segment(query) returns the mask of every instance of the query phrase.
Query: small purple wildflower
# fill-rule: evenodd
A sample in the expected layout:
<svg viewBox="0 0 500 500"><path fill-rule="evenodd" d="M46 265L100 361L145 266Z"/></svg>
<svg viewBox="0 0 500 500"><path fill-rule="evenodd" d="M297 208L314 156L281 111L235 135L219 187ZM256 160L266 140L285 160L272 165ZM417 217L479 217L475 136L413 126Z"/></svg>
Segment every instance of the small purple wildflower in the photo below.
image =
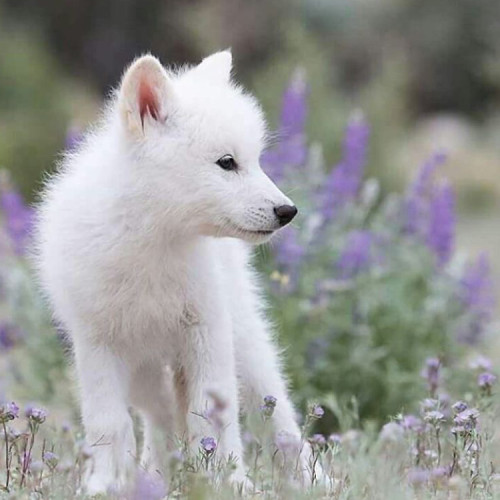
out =
<svg viewBox="0 0 500 500"><path fill-rule="evenodd" d="M341 277L345 279L352 277L359 272L367 268L371 260L371 253L374 237L370 231L364 230L355 230L349 234L345 247L338 260L337 265L339 269Z"/></svg>
<svg viewBox="0 0 500 500"><path fill-rule="evenodd" d="M50 451L45 451L43 454L43 461L47 464L50 469L56 469L54 468L58 465L59 459L59 457L54 453Z"/></svg>
<svg viewBox="0 0 500 500"><path fill-rule="evenodd" d="M473 430L476 426L478 418L480 414L476 408L471 408L463 411L459 413L455 416L453 420L456 425L464 428L468 431Z"/></svg>
<svg viewBox="0 0 500 500"><path fill-rule="evenodd" d="M264 397L264 403L267 405L275 407L278 399L271 395L268 395Z"/></svg>
<svg viewBox="0 0 500 500"><path fill-rule="evenodd" d="M446 264L450 259L454 244L455 232L455 200L454 191L448 183L444 183L434 188L430 201L429 220L428 224L426 241L428 246L434 253L440 266Z"/></svg>
<svg viewBox="0 0 500 500"><path fill-rule="evenodd" d="M362 181L364 169L366 161L370 130L363 116L358 113L349 121L345 132L342 158L340 162L331 172L326 180L324 189L320 194L320 210L325 222L330 221L343 206L357 195Z"/></svg>
<svg viewBox="0 0 500 500"><path fill-rule="evenodd" d="M203 451L207 456L211 455L215 452L217 447L217 443L215 439L211 437L206 436L201 439L200 443Z"/></svg>
<svg viewBox="0 0 500 500"><path fill-rule="evenodd" d="M309 442L314 446L321 447L326 445L326 438L321 434L315 434L309 438Z"/></svg>
<svg viewBox="0 0 500 500"><path fill-rule="evenodd" d="M497 377L493 374L489 372L484 372L480 374L479 375L477 381L478 385L483 392L488 395L491 395L491 390L497 379Z"/></svg>
<svg viewBox="0 0 500 500"><path fill-rule="evenodd" d="M45 409L28 405L25 410L25 416L30 420L37 424L42 424L46 419L48 415L48 413Z"/></svg>
<svg viewBox="0 0 500 500"><path fill-rule="evenodd" d="M0 406L0 423L5 423L18 417L19 415L19 408L15 402L10 402L4 404Z"/></svg>
<svg viewBox="0 0 500 500"><path fill-rule="evenodd" d="M333 445L340 445L342 441L342 438L340 434L334 433L328 437L328 442Z"/></svg>
<svg viewBox="0 0 500 500"><path fill-rule="evenodd" d="M324 415L324 409L319 405L316 404L312 406L309 413L309 416L314 419L321 419Z"/></svg>
<svg viewBox="0 0 500 500"><path fill-rule="evenodd" d="M452 405L452 408L456 414L460 413L466 410L468 407L467 403L466 403L463 401L458 401Z"/></svg>
<svg viewBox="0 0 500 500"><path fill-rule="evenodd" d="M269 418L273 415L275 407L276 407L277 399L273 396L269 395L264 397L264 404L260 406L261 413L264 417L265 418Z"/></svg>

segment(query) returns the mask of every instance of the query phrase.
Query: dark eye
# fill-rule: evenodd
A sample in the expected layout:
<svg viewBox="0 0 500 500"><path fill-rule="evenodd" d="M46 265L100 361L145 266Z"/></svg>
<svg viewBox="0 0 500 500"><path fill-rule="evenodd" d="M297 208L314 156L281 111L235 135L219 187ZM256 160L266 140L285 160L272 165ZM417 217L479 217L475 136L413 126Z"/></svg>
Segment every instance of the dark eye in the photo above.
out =
<svg viewBox="0 0 500 500"><path fill-rule="evenodd" d="M238 166L236 162L233 157L229 154L226 154L218 160L217 160L216 164L218 165L225 170L231 171L232 170L236 170Z"/></svg>

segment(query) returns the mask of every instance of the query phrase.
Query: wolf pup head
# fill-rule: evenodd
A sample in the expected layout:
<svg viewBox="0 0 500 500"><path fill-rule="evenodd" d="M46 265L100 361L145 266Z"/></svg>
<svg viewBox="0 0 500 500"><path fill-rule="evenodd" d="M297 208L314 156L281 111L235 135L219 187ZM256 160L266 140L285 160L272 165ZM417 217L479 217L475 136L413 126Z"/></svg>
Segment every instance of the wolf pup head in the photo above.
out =
<svg viewBox="0 0 500 500"><path fill-rule="evenodd" d="M117 108L122 137L132 162L137 181L150 195L170 224L174 224L187 234L197 234L222 237L236 237L254 243L264 242L277 230L290 222L298 211L291 200L282 193L262 171L259 161L265 139L266 127L262 112L256 100L231 81L232 58L229 50L213 54L194 67L177 71L167 71L154 56L148 55L135 60L124 74L118 93Z"/></svg>

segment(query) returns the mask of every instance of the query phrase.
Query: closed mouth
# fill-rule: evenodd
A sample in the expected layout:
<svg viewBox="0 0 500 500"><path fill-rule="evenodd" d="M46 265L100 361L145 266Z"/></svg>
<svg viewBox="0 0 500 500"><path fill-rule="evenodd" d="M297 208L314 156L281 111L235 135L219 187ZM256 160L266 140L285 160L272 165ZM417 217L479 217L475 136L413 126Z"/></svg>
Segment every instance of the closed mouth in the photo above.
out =
<svg viewBox="0 0 500 500"><path fill-rule="evenodd" d="M272 230L256 230L246 229L236 225L232 223L230 223L231 228L236 232L240 234L244 234L258 236L268 236L274 233L276 231Z"/></svg>
<svg viewBox="0 0 500 500"><path fill-rule="evenodd" d="M255 235L259 235L263 236L270 235L274 233L274 231L270 230L249 230L241 228L235 226L235 228L238 232L243 233L251 234Z"/></svg>

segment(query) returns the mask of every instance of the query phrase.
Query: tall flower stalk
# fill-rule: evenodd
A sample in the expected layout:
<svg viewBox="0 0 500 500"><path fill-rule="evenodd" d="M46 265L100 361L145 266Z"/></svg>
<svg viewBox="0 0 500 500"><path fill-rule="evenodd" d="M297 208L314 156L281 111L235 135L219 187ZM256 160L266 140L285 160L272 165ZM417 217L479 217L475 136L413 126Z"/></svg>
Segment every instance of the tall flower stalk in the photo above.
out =
<svg viewBox="0 0 500 500"><path fill-rule="evenodd" d="M322 190L319 196L320 210L324 222L329 222L346 203L354 199L358 194L363 178L367 157L370 129L364 117L361 113L356 113L351 119L347 125L344 137L341 161L330 173L326 179Z"/></svg>
<svg viewBox="0 0 500 500"><path fill-rule="evenodd" d="M276 146L266 151L261 158L261 162L268 175L276 182L281 182L291 170L306 163L307 151L305 136L305 130L307 115L307 104L308 88L303 69L298 68L293 75L283 96L280 121L277 133L277 142Z"/></svg>

